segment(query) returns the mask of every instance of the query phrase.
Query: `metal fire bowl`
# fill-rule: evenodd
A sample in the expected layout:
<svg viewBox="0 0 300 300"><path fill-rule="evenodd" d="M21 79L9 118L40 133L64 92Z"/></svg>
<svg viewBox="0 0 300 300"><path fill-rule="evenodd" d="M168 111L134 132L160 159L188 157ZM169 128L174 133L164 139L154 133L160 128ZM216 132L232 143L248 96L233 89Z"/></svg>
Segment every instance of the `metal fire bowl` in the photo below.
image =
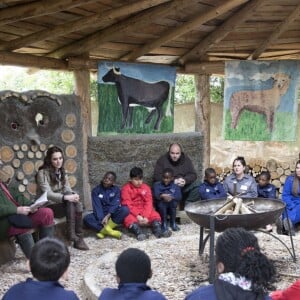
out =
<svg viewBox="0 0 300 300"><path fill-rule="evenodd" d="M243 202L246 203L254 201L254 205L252 207L258 212L251 214L225 215L224 214L215 216L215 231L221 232L230 227L243 227L249 230L257 229L265 226L274 223L276 220L282 213L285 207L285 203L282 201L277 199L261 198L243 198ZM208 200L202 200L192 203L188 203L185 207L185 211L190 219L197 224L206 228L210 228L210 216L214 214L226 201L225 197L220 199Z"/></svg>

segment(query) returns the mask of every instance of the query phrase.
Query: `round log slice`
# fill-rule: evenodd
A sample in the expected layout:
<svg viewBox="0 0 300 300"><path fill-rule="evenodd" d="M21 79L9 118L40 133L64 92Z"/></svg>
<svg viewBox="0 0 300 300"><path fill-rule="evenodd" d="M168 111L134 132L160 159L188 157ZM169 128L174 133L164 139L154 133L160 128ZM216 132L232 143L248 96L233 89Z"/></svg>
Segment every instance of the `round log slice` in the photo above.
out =
<svg viewBox="0 0 300 300"><path fill-rule="evenodd" d="M30 151L29 152L28 150L27 157L31 159L34 158L34 152Z"/></svg>
<svg viewBox="0 0 300 300"><path fill-rule="evenodd" d="M31 150L32 152L36 152L38 149L38 145L31 145Z"/></svg>
<svg viewBox="0 0 300 300"><path fill-rule="evenodd" d="M3 162L10 162L14 157L14 152L12 148L8 146L2 146L0 149L0 157Z"/></svg>
<svg viewBox="0 0 300 300"><path fill-rule="evenodd" d="M67 159L65 162L65 168L68 173L72 174L76 172L77 168L77 164L75 160L71 159Z"/></svg>
<svg viewBox="0 0 300 300"><path fill-rule="evenodd" d="M35 164L31 161L27 161L25 162L24 162L22 167L25 174L28 175L32 175L34 170L35 170L34 165Z"/></svg>
<svg viewBox="0 0 300 300"><path fill-rule="evenodd" d="M15 158L14 160L13 158L12 164L14 168L19 168L21 163L19 159Z"/></svg>
<svg viewBox="0 0 300 300"><path fill-rule="evenodd" d="M28 145L26 144L22 144L21 146L21 150L25 152L26 151L28 151Z"/></svg>
<svg viewBox="0 0 300 300"><path fill-rule="evenodd" d="M9 175L9 178L13 178L15 173L15 171L12 166L8 165L6 165L2 167L2 171L7 174L8 177Z"/></svg>
<svg viewBox="0 0 300 300"><path fill-rule="evenodd" d="M20 150L20 146L18 144L14 144L13 147L14 150L16 151Z"/></svg>
<svg viewBox="0 0 300 300"><path fill-rule="evenodd" d="M66 119L66 125L71 128L72 128L76 125L77 119L75 114L71 113L69 114L67 114Z"/></svg>
<svg viewBox="0 0 300 300"><path fill-rule="evenodd" d="M23 193L24 191L25 193L26 187L22 184L20 184L18 187L19 192Z"/></svg>
<svg viewBox="0 0 300 300"><path fill-rule="evenodd" d="M35 163L35 170L36 172L40 169L38 168L43 165L43 161L41 160L37 160Z"/></svg>
<svg viewBox="0 0 300 300"><path fill-rule="evenodd" d="M73 158L77 156L77 150L76 146L72 145L68 145L66 148L66 155L71 158Z"/></svg>
<svg viewBox="0 0 300 300"><path fill-rule="evenodd" d="M24 157L24 153L21 151L17 151L17 156L19 159L23 159Z"/></svg>
<svg viewBox="0 0 300 300"><path fill-rule="evenodd" d="M36 195L37 188L37 184L35 182L31 182L29 183L28 183L27 187L27 191L32 195Z"/></svg>
<svg viewBox="0 0 300 300"><path fill-rule="evenodd" d="M36 158L41 159L43 157L43 153L41 151L37 151L35 154Z"/></svg>
<svg viewBox="0 0 300 300"><path fill-rule="evenodd" d="M45 150L46 152L47 146L44 144L40 144L39 149L40 147L40 151L44 152Z"/></svg>
<svg viewBox="0 0 300 300"><path fill-rule="evenodd" d="M25 177L24 173L21 171L17 171L16 176L17 180L22 181Z"/></svg>
<svg viewBox="0 0 300 300"><path fill-rule="evenodd" d="M24 178L22 182L23 184L23 185L27 186L28 184L28 179L26 178Z"/></svg>
<svg viewBox="0 0 300 300"><path fill-rule="evenodd" d="M74 188L76 186L77 180L75 176L72 175L68 176L68 177L71 189L72 188Z"/></svg>
<svg viewBox="0 0 300 300"><path fill-rule="evenodd" d="M61 137L63 141L63 142L68 143L70 143L74 141L75 137L75 135L73 131L72 130L66 129L67 130L63 130L63 132L61 133Z"/></svg>

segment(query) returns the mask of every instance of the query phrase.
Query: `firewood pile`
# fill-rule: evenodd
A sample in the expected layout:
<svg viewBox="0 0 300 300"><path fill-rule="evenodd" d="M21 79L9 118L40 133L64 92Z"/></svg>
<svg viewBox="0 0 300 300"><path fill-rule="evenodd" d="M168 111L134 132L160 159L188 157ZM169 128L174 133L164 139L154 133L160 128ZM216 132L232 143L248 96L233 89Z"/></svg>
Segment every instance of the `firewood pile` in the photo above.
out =
<svg viewBox="0 0 300 300"><path fill-rule="evenodd" d="M248 202L247 204L243 203L243 199L238 197L234 197L230 195L228 195L226 202L213 214L218 215L225 214L229 215L246 214L251 214L256 213L255 209L252 206L254 205L254 201Z"/></svg>
<svg viewBox="0 0 300 300"><path fill-rule="evenodd" d="M278 197L281 198L284 183L287 177L294 172L297 159L293 160L289 162L280 162L273 159L270 159L266 161L262 159L249 159L247 167L248 169L248 174L251 174L255 178L257 178L259 174L263 171L269 171L271 175L271 182L277 189L278 193ZM218 179L222 182L232 171L232 168L230 167L221 168L221 167L215 165L211 165L216 171Z"/></svg>

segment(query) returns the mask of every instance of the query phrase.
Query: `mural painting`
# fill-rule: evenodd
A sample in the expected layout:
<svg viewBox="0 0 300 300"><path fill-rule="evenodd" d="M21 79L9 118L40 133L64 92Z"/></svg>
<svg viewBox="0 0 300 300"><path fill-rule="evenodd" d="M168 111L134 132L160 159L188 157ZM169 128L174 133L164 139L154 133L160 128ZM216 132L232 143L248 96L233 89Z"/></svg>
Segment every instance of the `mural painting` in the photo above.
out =
<svg viewBox="0 0 300 300"><path fill-rule="evenodd" d="M297 114L298 106L297 95L299 79L299 70L300 64L290 61L235 61L226 63L225 70L224 116L223 120L224 138L229 140L278 141L294 141L296 132L297 122Z"/></svg>
<svg viewBox="0 0 300 300"><path fill-rule="evenodd" d="M175 68L166 66L143 64L130 64L118 62L100 62L98 71L99 97L99 118L98 133L141 133L164 132L173 132L174 88L176 76Z"/></svg>

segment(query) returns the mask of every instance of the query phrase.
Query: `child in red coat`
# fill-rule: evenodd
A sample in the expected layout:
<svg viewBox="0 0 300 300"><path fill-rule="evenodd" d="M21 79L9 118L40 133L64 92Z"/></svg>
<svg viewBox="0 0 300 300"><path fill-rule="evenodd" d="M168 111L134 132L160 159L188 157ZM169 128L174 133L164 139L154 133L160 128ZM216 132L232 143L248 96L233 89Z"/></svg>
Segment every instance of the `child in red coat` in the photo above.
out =
<svg viewBox="0 0 300 300"><path fill-rule="evenodd" d="M131 232L136 236L137 240L144 240L148 237L141 231L141 226L151 226L153 234L158 238L163 237L169 237L172 233L169 231L162 232L161 227L161 218L158 212L154 210L151 188L147 184L143 183L143 171L140 167L135 167L130 170L130 179L128 183L124 185L121 191L121 201L122 205L126 205L129 209L129 215L125 218L124 222L124 226Z"/></svg>
<svg viewBox="0 0 300 300"><path fill-rule="evenodd" d="M300 299L300 280L298 280L295 282L285 290L278 290L271 293L270 295L272 299L273 300L296 300Z"/></svg>

